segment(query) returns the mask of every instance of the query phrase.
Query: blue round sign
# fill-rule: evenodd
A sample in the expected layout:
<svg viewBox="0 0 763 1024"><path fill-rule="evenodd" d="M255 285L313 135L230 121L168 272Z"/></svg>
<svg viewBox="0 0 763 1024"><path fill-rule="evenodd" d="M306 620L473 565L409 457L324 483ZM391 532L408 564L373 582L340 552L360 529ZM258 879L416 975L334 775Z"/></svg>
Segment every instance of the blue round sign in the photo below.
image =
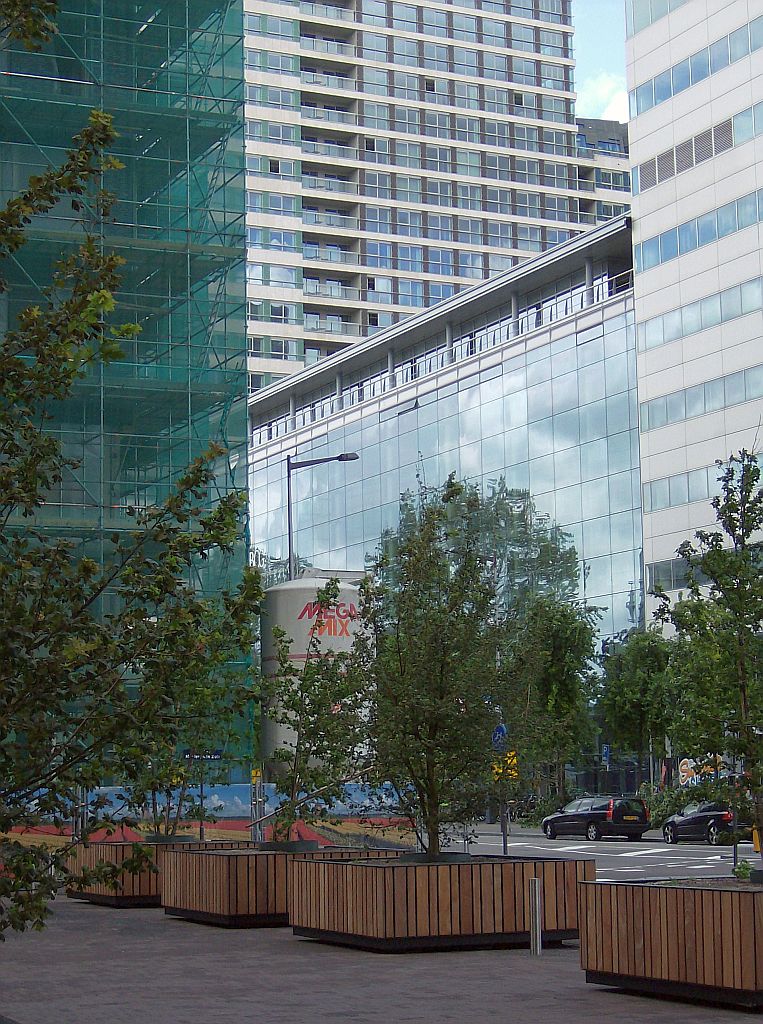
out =
<svg viewBox="0 0 763 1024"><path fill-rule="evenodd" d="M493 749L500 752L505 750L507 743L508 731L506 725L500 722L493 730L491 740Z"/></svg>

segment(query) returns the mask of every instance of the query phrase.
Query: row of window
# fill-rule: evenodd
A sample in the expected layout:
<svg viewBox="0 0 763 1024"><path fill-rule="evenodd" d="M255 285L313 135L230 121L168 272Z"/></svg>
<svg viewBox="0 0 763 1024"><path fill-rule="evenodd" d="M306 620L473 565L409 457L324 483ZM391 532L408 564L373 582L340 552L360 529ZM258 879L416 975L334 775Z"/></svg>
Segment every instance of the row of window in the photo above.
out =
<svg viewBox="0 0 763 1024"><path fill-rule="evenodd" d="M336 121L342 124L348 118L362 126L372 129L478 143L505 148L511 144L510 123L472 116L411 107L392 106L368 101L363 104L363 113L358 117L338 107L303 105L300 109L308 120ZM278 144L299 145L303 138L316 141L305 127L301 134L299 125L246 118L246 138L254 140L262 140ZM520 101L523 116L568 123L571 116L571 106L569 102L545 96L531 96L527 94L510 94L505 90L495 90ZM364 146L366 152L390 153L390 140L378 140ZM532 105L538 99L539 107Z"/></svg>
<svg viewBox="0 0 763 1024"><path fill-rule="evenodd" d="M301 252L306 261L320 260L338 264L362 264L373 268L423 271L425 249L421 246L372 240L364 240L365 257L331 242L301 240L301 233L277 228L263 228L247 227L247 244L248 248L269 249L277 251ZM482 265L476 258L481 254L456 252L455 260L459 268L459 276L474 277L484 276L478 270ZM517 261L514 257L491 252L487 254L486 274L500 273L514 266Z"/></svg>
<svg viewBox="0 0 763 1024"><path fill-rule="evenodd" d="M676 10L683 6L689 0L626 0L626 33L629 37L641 31L662 18L672 11Z"/></svg>
<svg viewBox="0 0 763 1024"><path fill-rule="evenodd" d="M756 278L724 290L640 323L637 328L639 350L651 349L700 332L745 315L763 309L763 279Z"/></svg>
<svg viewBox="0 0 763 1024"><path fill-rule="evenodd" d="M510 71L513 61L504 53L495 53L489 50L477 50L451 43L432 43L422 40L374 32L363 32L357 49L358 55L370 60L413 68L424 68L480 78L494 78L504 82L511 77ZM553 85L548 88L571 88L571 68L549 61L541 61L541 77L562 85ZM525 45L514 46L510 44L511 48L546 55L553 51L542 47L535 40L535 29L512 25L512 30L528 34ZM560 48L559 52L564 56L569 55ZM503 46L503 42L491 44Z"/></svg>
<svg viewBox="0 0 763 1024"><path fill-rule="evenodd" d="M569 34L487 17L425 8L396 2L388 5L384 0L365 0L358 14L348 10L349 19L355 24L379 26L399 31L475 43L493 47L508 48L552 55L570 56ZM280 38L298 40L300 36L300 21L268 15L245 14L245 33Z"/></svg>
<svg viewBox="0 0 763 1024"><path fill-rule="evenodd" d="M359 20L363 23L405 32L478 43L490 46L512 48L537 52L540 45L542 53L567 53L568 49L564 33L468 14L426 8L395 2L387 4L384 0L362 0Z"/></svg>
<svg viewBox="0 0 763 1024"><path fill-rule="evenodd" d="M763 397L763 365L758 365L654 399L640 405L641 431L645 432L686 419L719 410Z"/></svg>
<svg viewBox="0 0 763 1024"><path fill-rule="evenodd" d="M711 466L702 468L645 483L643 487L643 508L645 512L654 512L698 501L707 500L719 492L718 480L719 468L714 464Z"/></svg>
<svg viewBox="0 0 763 1024"><path fill-rule="evenodd" d="M687 562L681 558L652 563L647 565L647 590L652 591L659 589L666 592L686 589L688 582ZM694 578L701 584L708 582L705 576L699 569L694 569Z"/></svg>
<svg viewBox="0 0 763 1024"><path fill-rule="evenodd" d="M314 206L297 196L278 193L246 190L246 211L289 216L302 216L304 223L338 227L375 233L404 235L451 241L455 240L478 244L489 243L506 228L511 234L512 224L504 225L475 218L455 218L449 214L437 214L416 210L405 210L392 207L364 206L359 217L348 214L345 210ZM485 192L487 210L517 216L547 220L580 222L582 217L577 208L577 201L568 198L524 192L516 190L487 188ZM448 205L448 192L444 189L437 205ZM564 239L572 236L568 231Z"/></svg>
<svg viewBox="0 0 763 1024"><path fill-rule="evenodd" d="M450 41L460 39L498 48L505 48L553 57L567 59L571 57L571 34L514 23L460 16L460 21L465 27L455 33L448 31L448 13L426 10L426 19L439 22L437 32L430 31L415 19L416 8L396 3L395 8L413 12L414 21L392 27L409 33L422 32L428 35L438 35ZM360 35L359 53L368 60L446 70L458 69L459 73L478 75L481 60L500 55L451 43L437 43L385 33L363 31Z"/></svg>
<svg viewBox="0 0 763 1024"><path fill-rule="evenodd" d="M570 0L446 0L451 6L464 8L470 11L478 11L549 23L572 25ZM343 7L338 9L347 12L349 20L354 17L372 24L373 17L379 16L379 12L388 10L383 3L377 7L379 0L363 0L358 6L357 15L352 8ZM312 5L317 8L316 13L322 13L322 5L300 4L300 0L288 0L286 1L306 8L305 13L310 14ZM392 12L403 5L394 0L390 0L389 8ZM459 16L454 14L454 19Z"/></svg>
<svg viewBox="0 0 763 1024"><path fill-rule="evenodd" d="M730 118L666 151L634 168L633 173L633 194L642 193L722 153L745 143L757 136L763 135L763 101L753 107L749 107Z"/></svg>
<svg viewBox="0 0 763 1024"><path fill-rule="evenodd" d="M763 17L759 17L701 50L632 90L629 94L629 106L631 119L647 111L763 47Z"/></svg>
<svg viewBox="0 0 763 1024"><path fill-rule="evenodd" d="M302 130L302 153L307 156L315 154L349 160L362 160L394 166L438 171L451 174L512 180L512 157L483 150L474 150L457 147L428 145L399 138L364 138L364 149L337 144L334 139L310 135ZM501 122L485 121L486 140L498 148L551 154L557 156L570 155L569 133L517 124L507 125Z"/></svg>
<svg viewBox="0 0 763 1024"><path fill-rule="evenodd" d="M645 240L634 247L636 272L646 271L710 244L763 220L763 188L707 213Z"/></svg>
<svg viewBox="0 0 763 1024"><path fill-rule="evenodd" d="M364 211L363 229L368 232L444 240L452 240L454 236L453 218L449 215L425 214L420 211L367 206ZM507 248L538 252L573 237L573 231L509 222L497 222L487 221L487 244L492 247Z"/></svg>

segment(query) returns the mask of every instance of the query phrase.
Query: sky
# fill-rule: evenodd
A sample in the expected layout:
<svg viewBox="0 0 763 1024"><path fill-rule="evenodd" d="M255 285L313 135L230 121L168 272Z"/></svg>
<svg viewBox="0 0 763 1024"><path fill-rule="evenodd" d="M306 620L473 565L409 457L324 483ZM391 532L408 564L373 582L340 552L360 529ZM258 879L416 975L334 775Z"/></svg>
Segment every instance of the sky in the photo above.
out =
<svg viewBox="0 0 763 1024"><path fill-rule="evenodd" d="M578 116L623 121L628 120L625 68L625 29L624 0L573 0L573 13L575 32L576 84L577 96L576 112Z"/></svg>

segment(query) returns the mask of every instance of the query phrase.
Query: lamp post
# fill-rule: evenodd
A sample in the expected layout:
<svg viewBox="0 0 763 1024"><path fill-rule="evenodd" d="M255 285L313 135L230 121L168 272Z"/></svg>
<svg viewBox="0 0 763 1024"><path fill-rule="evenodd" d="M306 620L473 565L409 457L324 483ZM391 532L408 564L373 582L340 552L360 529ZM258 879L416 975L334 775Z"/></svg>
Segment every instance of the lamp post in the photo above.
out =
<svg viewBox="0 0 763 1024"><path fill-rule="evenodd" d="M291 475L294 470L335 462L346 462L358 460L360 456L355 452L345 452L335 456L299 460L290 455L286 457L287 477L287 519L288 541L288 581L294 580L295 574L293 543L292 498Z"/></svg>

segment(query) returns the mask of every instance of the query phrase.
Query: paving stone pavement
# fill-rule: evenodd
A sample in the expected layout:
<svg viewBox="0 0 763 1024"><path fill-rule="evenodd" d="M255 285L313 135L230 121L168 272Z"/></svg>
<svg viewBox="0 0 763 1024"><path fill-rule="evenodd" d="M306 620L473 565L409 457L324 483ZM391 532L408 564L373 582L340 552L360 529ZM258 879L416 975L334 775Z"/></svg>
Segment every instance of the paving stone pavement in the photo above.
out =
<svg viewBox="0 0 763 1024"><path fill-rule="evenodd" d="M290 929L225 930L166 917L161 910L103 908L59 898L48 928L41 934L12 935L0 947L0 1024L240 1024L445 1024L452 1021L461 1024L578 1024L616 1020L617 1024L722 1024L745 1021L739 1012L623 994L585 984L576 943L545 952L535 960L524 950L382 955L331 947L292 937Z"/></svg>

